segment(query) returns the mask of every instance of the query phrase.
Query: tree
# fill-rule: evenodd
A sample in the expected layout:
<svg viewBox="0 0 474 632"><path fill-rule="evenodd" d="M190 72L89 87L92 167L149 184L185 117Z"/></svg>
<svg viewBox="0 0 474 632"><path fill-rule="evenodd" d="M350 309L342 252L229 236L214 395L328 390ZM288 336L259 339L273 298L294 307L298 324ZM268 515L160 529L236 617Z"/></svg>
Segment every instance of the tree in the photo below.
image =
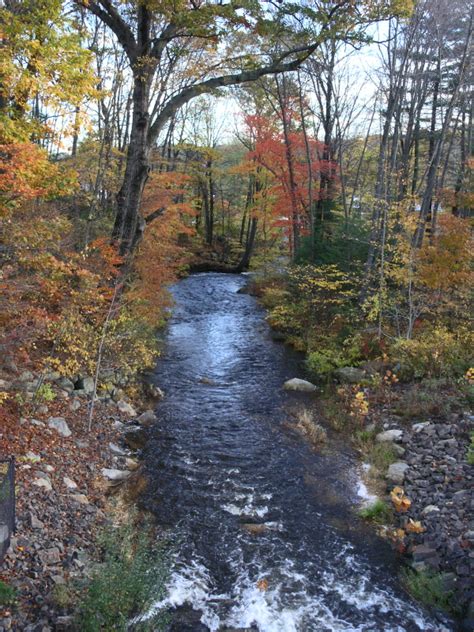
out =
<svg viewBox="0 0 474 632"><path fill-rule="evenodd" d="M117 197L117 213L112 236L120 242L121 253L131 253L146 225L139 211L144 188L150 169L150 152L159 135L180 108L196 96L224 87L254 81L261 77L295 70L328 38L360 39L364 25L391 13L407 9L406 3L399 0L374 3L370 0L355 3L351 0L328 1L322 0L306 5L283 1L277 5L244 1L239 4L190 0L155 2L151 0L121 2L109 0L74 0L76 5L87 10L109 27L127 55L133 81L133 110L123 183Z"/></svg>

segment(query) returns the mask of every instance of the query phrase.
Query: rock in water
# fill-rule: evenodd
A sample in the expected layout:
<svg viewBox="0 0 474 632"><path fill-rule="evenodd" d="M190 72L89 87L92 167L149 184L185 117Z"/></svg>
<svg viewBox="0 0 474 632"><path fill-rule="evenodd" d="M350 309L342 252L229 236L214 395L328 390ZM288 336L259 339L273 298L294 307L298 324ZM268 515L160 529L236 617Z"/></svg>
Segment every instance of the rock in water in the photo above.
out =
<svg viewBox="0 0 474 632"><path fill-rule="evenodd" d="M318 387L310 382L309 381L297 378L293 378L285 382L283 388L286 390L291 390L295 391L312 393L317 391Z"/></svg>
<svg viewBox="0 0 474 632"><path fill-rule="evenodd" d="M48 420L48 424L49 428L56 430L58 433L64 437L69 437L72 433L63 417L50 417Z"/></svg>

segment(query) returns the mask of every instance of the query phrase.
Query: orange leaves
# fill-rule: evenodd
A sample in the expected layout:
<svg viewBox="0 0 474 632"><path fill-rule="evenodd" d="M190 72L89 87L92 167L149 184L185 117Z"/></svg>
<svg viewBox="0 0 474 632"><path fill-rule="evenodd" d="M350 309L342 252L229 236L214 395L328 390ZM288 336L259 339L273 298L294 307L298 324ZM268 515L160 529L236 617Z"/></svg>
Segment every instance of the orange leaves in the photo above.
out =
<svg viewBox="0 0 474 632"><path fill-rule="evenodd" d="M403 488L397 486L391 491L390 495L392 503L397 512L404 513L409 509L411 505L411 501L405 494Z"/></svg>

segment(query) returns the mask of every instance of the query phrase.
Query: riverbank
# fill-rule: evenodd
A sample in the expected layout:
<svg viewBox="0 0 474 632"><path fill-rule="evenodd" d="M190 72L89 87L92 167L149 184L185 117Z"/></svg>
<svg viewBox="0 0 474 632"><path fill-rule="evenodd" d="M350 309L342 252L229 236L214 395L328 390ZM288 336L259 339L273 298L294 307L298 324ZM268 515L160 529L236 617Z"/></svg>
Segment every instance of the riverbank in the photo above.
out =
<svg viewBox="0 0 474 632"><path fill-rule="evenodd" d="M0 579L9 589L0 608L0 630L25 630L29 632L72 629L78 604L91 579L95 565L102 558L102 535L111 526L131 522L129 512L146 485L136 454L144 444L146 428L156 420L151 409L139 414L130 403L122 399L107 398L96 401L94 418L89 430L87 417L90 403L89 380L83 380L76 389L72 382L54 375L43 382L43 393L48 392L48 400L34 406L26 396L33 393L38 377L25 371L17 380L3 385L24 395L21 420L12 423L5 419L0 436L0 452L16 457L16 532L13 536L0 573ZM141 514L134 517L140 525L145 520ZM150 391L160 397L162 392L150 387Z"/></svg>
<svg viewBox="0 0 474 632"><path fill-rule="evenodd" d="M368 503L359 514L376 524L378 533L391 542L396 551L404 556L408 568L401 576L406 589L434 612L444 610L460 621L460 630L474 630L474 530L474 417L469 411L469 375L463 379L398 379L397 373L405 370L385 353L347 366L341 365L341 356L360 353L342 344L339 350L332 339L328 344L323 335L319 353L318 348L307 356L305 376L326 391L320 402L309 414L346 436L360 454L364 483L377 499ZM257 296L269 311L267 320L273 328L275 340L288 343L303 351L308 349L309 329L301 331L302 312L288 303L290 293L284 279L275 277L267 282L260 278L250 284L249 291ZM376 347L373 333L365 337ZM364 336L356 332L355 338L359 345ZM322 371L318 381L317 369Z"/></svg>

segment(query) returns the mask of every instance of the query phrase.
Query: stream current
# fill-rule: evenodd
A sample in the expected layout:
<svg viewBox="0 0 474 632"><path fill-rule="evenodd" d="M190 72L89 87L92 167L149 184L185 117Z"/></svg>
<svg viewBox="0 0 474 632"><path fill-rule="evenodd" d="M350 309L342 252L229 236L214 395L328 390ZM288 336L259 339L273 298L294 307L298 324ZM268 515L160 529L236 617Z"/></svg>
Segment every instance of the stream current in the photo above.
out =
<svg viewBox="0 0 474 632"><path fill-rule="evenodd" d="M194 632L242 629L270 632L382 631L389 632L446 630L409 598L397 582L398 563L392 550L357 518L355 512L361 487L355 457L341 436L330 434L327 450L315 451L294 430L293 410L311 402L311 396L283 391L282 384L292 377L303 377L302 355L272 340L263 310L249 294L237 292L247 283L244 275L208 273L190 276L173 287L175 304L154 380L167 394L158 407L159 422L153 430L144 458L150 482L144 503L178 538L166 598L156 603L154 609L167 608L176 616L173 630Z"/></svg>

